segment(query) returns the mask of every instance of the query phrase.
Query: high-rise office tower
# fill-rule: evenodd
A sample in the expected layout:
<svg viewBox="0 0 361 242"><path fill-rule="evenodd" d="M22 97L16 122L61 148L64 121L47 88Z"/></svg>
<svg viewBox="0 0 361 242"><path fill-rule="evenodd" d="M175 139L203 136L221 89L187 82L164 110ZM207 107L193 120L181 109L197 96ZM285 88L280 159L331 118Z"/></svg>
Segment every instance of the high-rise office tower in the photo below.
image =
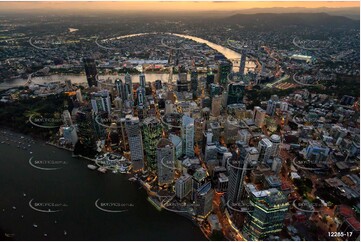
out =
<svg viewBox="0 0 361 242"><path fill-rule="evenodd" d="M144 72L143 74L142 72L139 76L139 81L140 85L142 88L146 88L146 80Z"/></svg>
<svg viewBox="0 0 361 242"><path fill-rule="evenodd" d="M170 140L166 139L160 139L157 145L156 154L157 152L157 157L158 185L162 186L163 185L169 185L174 181L175 153L174 145L173 144Z"/></svg>
<svg viewBox="0 0 361 242"><path fill-rule="evenodd" d="M187 73L179 73L177 83L177 88L178 92L188 92L189 90L189 85L187 77Z"/></svg>
<svg viewBox="0 0 361 242"><path fill-rule="evenodd" d="M227 97L227 105L243 103L243 99L245 87L243 83L241 82L233 82L228 84Z"/></svg>
<svg viewBox="0 0 361 242"><path fill-rule="evenodd" d="M177 159L181 157L183 152L182 145L182 141L181 137L180 137L176 135L171 133L168 138L170 139L173 144L175 148L175 154Z"/></svg>
<svg viewBox="0 0 361 242"><path fill-rule="evenodd" d="M255 107L254 108L254 121L256 126L260 128L261 128L265 125L264 124L266 113L263 109L257 106Z"/></svg>
<svg viewBox="0 0 361 242"><path fill-rule="evenodd" d="M245 176L247 169L247 163L239 161L233 160L232 160L230 156L227 160L228 160L225 165L229 167L229 180L227 194L227 203L228 203L232 206L233 203L238 203L240 200L242 193L243 185Z"/></svg>
<svg viewBox="0 0 361 242"><path fill-rule="evenodd" d="M221 85L213 83L210 84L209 93L211 98L212 98L216 95L222 95L223 89L223 87Z"/></svg>
<svg viewBox="0 0 361 242"><path fill-rule="evenodd" d="M238 134L239 125L239 121L230 116L228 116L225 123L224 132L224 140L226 144L230 144L235 142Z"/></svg>
<svg viewBox="0 0 361 242"><path fill-rule="evenodd" d="M203 150L205 150L206 145L209 144L213 143L213 135L212 130L208 129L210 130L205 131L203 135L203 140L204 138L203 144L203 148L204 146Z"/></svg>
<svg viewBox="0 0 361 242"><path fill-rule="evenodd" d="M86 74L88 85L89 87L96 86L97 86L97 72L95 60L92 58L84 58L83 60Z"/></svg>
<svg viewBox="0 0 361 242"><path fill-rule="evenodd" d="M269 156L273 157L277 157L279 153L279 147L281 143L281 137L279 135L275 134L273 134L272 136L271 134L270 140L272 144L272 148L271 155Z"/></svg>
<svg viewBox="0 0 361 242"><path fill-rule="evenodd" d="M207 172L205 168L204 167L200 167L196 169L192 176L192 189L191 200L194 201L195 201L197 191L200 187L206 183Z"/></svg>
<svg viewBox="0 0 361 242"><path fill-rule="evenodd" d="M273 116L275 112L276 108L276 103L270 99L269 101L268 99L267 105L266 112L269 116Z"/></svg>
<svg viewBox="0 0 361 242"><path fill-rule="evenodd" d="M266 112L269 116L273 116L275 114L277 105L277 102L272 100L271 98L269 101L268 99Z"/></svg>
<svg viewBox="0 0 361 242"><path fill-rule="evenodd" d="M232 63L228 61L224 60L222 61L220 61L218 67L218 78L219 84L225 87L227 86L228 80L228 76L232 71Z"/></svg>
<svg viewBox="0 0 361 242"><path fill-rule="evenodd" d="M271 169L275 174L279 174L281 170L282 166L282 161L279 157L275 157L273 160L272 164L272 168Z"/></svg>
<svg viewBox="0 0 361 242"><path fill-rule="evenodd" d="M191 73L191 89L194 96L198 95L197 94L198 88L198 72L195 70L194 69Z"/></svg>
<svg viewBox="0 0 361 242"><path fill-rule="evenodd" d="M229 157L230 158L233 156L231 152L227 152L223 153L223 154L221 162L222 166L222 167L226 167Z"/></svg>
<svg viewBox="0 0 361 242"><path fill-rule="evenodd" d="M119 97L123 100L125 100L124 95L124 85L122 80L121 79L117 79L116 81L115 79L115 86L118 97Z"/></svg>
<svg viewBox="0 0 361 242"><path fill-rule="evenodd" d="M184 154L189 157L193 157L194 155L194 119L188 116L184 115L182 118L182 126L183 154Z"/></svg>
<svg viewBox="0 0 361 242"><path fill-rule="evenodd" d="M209 182L203 185L197 189L196 195L195 197L195 201L197 205L196 210L196 214L201 217L204 218L206 217L212 212L213 208L213 203L214 191L211 187L211 183Z"/></svg>
<svg viewBox="0 0 361 242"><path fill-rule="evenodd" d="M267 239L268 236L273 235L277 235L282 229L284 225L284 221L289 205L287 198L284 194L275 188L264 190L258 191L253 184L248 184L247 189L249 192L249 196L250 204L254 209L248 212L247 213L242 233L247 240L255 240L253 241L263 240Z"/></svg>
<svg viewBox="0 0 361 242"><path fill-rule="evenodd" d="M247 144L249 144L249 141L252 136L252 135L249 131L248 129L242 129L238 131L237 141L238 140L244 142Z"/></svg>
<svg viewBox="0 0 361 242"><path fill-rule="evenodd" d="M270 158L273 151L272 148L272 143L268 138L264 138L258 143L259 157L259 161L262 163L266 163L269 158Z"/></svg>
<svg viewBox="0 0 361 242"><path fill-rule="evenodd" d="M198 144L202 143L203 139L203 133L205 129L206 123L206 122L204 118L195 118L194 121L194 142Z"/></svg>
<svg viewBox="0 0 361 242"><path fill-rule="evenodd" d="M142 133L144 148L146 159L146 163L147 169L151 170L152 171L156 171L157 167L157 163L156 154L157 146L159 141L162 137L162 127L160 121L153 117L147 117L143 122L142 129Z"/></svg>
<svg viewBox="0 0 361 242"><path fill-rule="evenodd" d="M132 101L133 99L133 89L132 78L130 74L128 73L127 72L125 76L125 80L124 91L125 95L124 99L129 100L127 101Z"/></svg>
<svg viewBox="0 0 361 242"><path fill-rule="evenodd" d="M175 189L176 197L181 200L185 197L191 193L192 189L192 177L188 174L186 173L180 177L176 180L175 185Z"/></svg>
<svg viewBox="0 0 361 242"><path fill-rule="evenodd" d="M227 200L232 206L232 203L239 203L243 194L244 190L244 182L247 171L255 164L258 158L259 154L258 150L253 147L249 147L245 142L240 142L236 144L238 145L240 152L240 156L239 160L233 160L228 154L228 161L227 159L229 170L229 181L227 193Z"/></svg>
<svg viewBox="0 0 361 242"><path fill-rule="evenodd" d="M219 142L220 136L221 136L221 132L222 128L219 122L214 121L209 123L209 127L212 131L213 135L212 141L215 142Z"/></svg>
<svg viewBox="0 0 361 242"><path fill-rule="evenodd" d="M266 112L269 116L273 116L275 113L277 105L279 102L278 96L276 95L272 95L271 99L269 101L268 99Z"/></svg>
<svg viewBox="0 0 361 242"><path fill-rule="evenodd" d="M221 110L222 96L218 95L217 95L212 98L212 107L211 112L212 116L217 117L220 115Z"/></svg>
<svg viewBox="0 0 361 242"><path fill-rule="evenodd" d="M243 146L244 148L245 149L241 150L242 155L244 155L244 160L249 164L253 166L257 164L259 162L257 162L259 158L259 151L254 147L248 147L248 144L246 144Z"/></svg>
<svg viewBox="0 0 361 242"><path fill-rule="evenodd" d="M211 71L207 73L206 80L206 86L207 90L208 90L211 84L214 83L214 79L215 77L212 71Z"/></svg>
<svg viewBox="0 0 361 242"><path fill-rule="evenodd" d="M91 93L91 100L92 108L96 114L100 112L106 112L110 114L111 110L111 105L109 93L107 90L101 90L103 91L95 92Z"/></svg>
<svg viewBox="0 0 361 242"><path fill-rule="evenodd" d="M217 158L217 146L213 143L209 143L205 145L204 157L204 161L208 164L208 162L212 160L216 160Z"/></svg>
<svg viewBox="0 0 361 242"><path fill-rule="evenodd" d="M140 86L139 86L136 91L137 98L137 102L138 106L145 106L146 102L145 92L145 88L144 88Z"/></svg>
<svg viewBox="0 0 361 242"><path fill-rule="evenodd" d="M138 170L144 169L144 162L143 145L141 131L139 125L139 119L138 117L134 117L130 115L128 115L127 114L125 123L129 146L130 150L131 160L133 164L133 169L137 171Z"/></svg>

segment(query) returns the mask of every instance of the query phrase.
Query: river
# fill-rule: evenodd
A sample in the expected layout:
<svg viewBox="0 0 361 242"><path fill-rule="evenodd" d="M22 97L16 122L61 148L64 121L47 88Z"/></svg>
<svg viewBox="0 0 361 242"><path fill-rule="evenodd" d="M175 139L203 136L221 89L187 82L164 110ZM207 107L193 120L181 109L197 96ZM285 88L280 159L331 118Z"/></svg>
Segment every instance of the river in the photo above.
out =
<svg viewBox="0 0 361 242"><path fill-rule="evenodd" d="M168 33L182 38L190 39L199 43L207 44L208 46L222 54L228 59L232 61L235 67L233 68L235 72L239 64L238 59L241 59L241 54L223 46L219 45L198 37L188 35ZM52 76L40 77L33 77L31 81L35 84L42 84L54 81L64 81L68 79L77 84L86 83L86 75L50 75ZM0 90L21 86L25 85L27 80L20 78L18 78L11 81L7 82L0 83ZM168 82L169 74L158 74L146 73L146 80L150 82L157 80L162 80L162 82ZM153 33L138 33L140 34L135 34L120 36L109 39L110 40L114 39L129 38L142 35L155 34ZM246 68L251 70L255 68L256 64L252 61L247 60L246 64ZM113 79L120 76L112 75L106 75L98 77L101 79L106 79L109 77ZM132 77L134 83L139 81L138 74ZM173 75L173 81L176 81L178 75Z"/></svg>
<svg viewBox="0 0 361 242"><path fill-rule="evenodd" d="M206 240L201 231L189 220L179 215L164 210L160 212L147 201L147 194L138 183L130 183L127 175L110 173L104 174L87 168L88 161L71 157L71 152L47 145L41 141L32 142L30 137L23 135L25 139L21 139L21 134L12 132L12 137L7 130L7 134L0 133L0 142L4 141L10 144L0 143L0 228L15 235L15 240L171 240ZM55 163L59 170L39 170L30 165L28 160L32 157L32 164L43 164L47 161L47 167L53 167ZM126 212L110 213L102 211L94 205L98 199L98 204L108 209L122 209ZM34 210L31 206L41 210L57 212L41 212ZM9 140L23 142L18 149L18 144ZM26 150L21 147L26 146Z"/></svg>

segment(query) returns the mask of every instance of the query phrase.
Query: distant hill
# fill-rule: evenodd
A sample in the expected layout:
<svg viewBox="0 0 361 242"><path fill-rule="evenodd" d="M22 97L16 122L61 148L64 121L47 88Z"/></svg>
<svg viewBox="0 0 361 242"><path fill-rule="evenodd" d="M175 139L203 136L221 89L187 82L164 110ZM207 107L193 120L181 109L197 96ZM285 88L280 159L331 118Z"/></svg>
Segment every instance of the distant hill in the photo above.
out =
<svg viewBox="0 0 361 242"><path fill-rule="evenodd" d="M340 16L333 16L326 13L259 13L255 14L237 14L219 19L217 20L223 23L232 24L240 24L246 26L252 26L257 25L265 27L267 26L271 27L284 26L296 25L303 26L318 27L320 26L334 28L350 27L354 27L359 26L359 21L351 19L346 17Z"/></svg>
<svg viewBox="0 0 361 242"><path fill-rule="evenodd" d="M329 8L325 7L319 8L310 8L294 7L284 8L280 7L276 7L274 8L256 8L233 11L232 15L237 14L247 14L268 13L326 13L330 15L347 17L352 19L359 20L360 18L360 8L353 7L345 8Z"/></svg>

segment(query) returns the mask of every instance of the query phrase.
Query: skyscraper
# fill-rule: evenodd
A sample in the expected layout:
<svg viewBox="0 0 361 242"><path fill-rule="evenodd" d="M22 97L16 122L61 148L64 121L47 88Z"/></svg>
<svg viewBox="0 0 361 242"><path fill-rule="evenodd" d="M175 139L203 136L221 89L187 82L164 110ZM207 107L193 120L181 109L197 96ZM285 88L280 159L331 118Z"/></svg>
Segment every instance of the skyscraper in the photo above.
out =
<svg viewBox="0 0 361 242"><path fill-rule="evenodd" d="M209 127L212 131L213 135L212 140L214 142L219 142L219 141L221 134L221 130L222 128L219 122L214 121L210 123L209 122Z"/></svg>
<svg viewBox="0 0 361 242"><path fill-rule="evenodd" d="M211 182L208 182L203 185L197 189L196 195L195 197L195 201L197 205L196 210L196 214L201 217L204 218L208 216L212 211L213 207L213 203L214 191L211 187Z"/></svg>
<svg viewBox="0 0 361 242"><path fill-rule="evenodd" d="M230 144L235 142L238 134L238 130L240 126L238 120L233 118L232 116L228 116L225 123L224 128L224 140L226 144Z"/></svg>
<svg viewBox="0 0 361 242"><path fill-rule="evenodd" d="M194 155L194 119L188 116L184 115L182 118L182 130L183 148L183 152L186 156L191 157L195 156Z"/></svg>
<svg viewBox="0 0 361 242"><path fill-rule="evenodd" d="M220 115L222 99L222 97L223 96L217 95L212 98L212 107L211 112L212 116L217 117Z"/></svg>
<svg viewBox="0 0 361 242"><path fill-rule="evenodd" d="M145 89L146 87L146 79L144 73L141 73L139 76L139 82L141 87Z"/></svg>
<svg viewBox="0 0 361 242"><path fill-rule="evenodd" d="M267 104L267 108L266 113L271 116L273 116L276 110L277 105L279 105L280 104L279 99L280 98L276 95L272 95L270 99Z"/></svg>
<svg viewBox="0 0 361 242"><path fill-rule="evenodd" d="M186 91L185 92L189 91L189 84L187 78L187 73L179 73L178 77L179 77L177 81L177 88L178 92L182 92Z"/></svg>
<svg viewBox="0 0 361 242"><path fill-rule="evenodd" d="M267 105L266 112L269 116L273 116L276 110L277 104L278 102L271 99L269 101L268 99Z"/></svg>
<svg viewBox="0 0 361 242"><path fill-rule="evenodd" d="M270 140L272 144L272 150L270 156L273 157L277 157L279 153L279 147L281 143L281 137L279 135L273 134L272 136L271 134Z"/></svg>
<svg viewBox="0 0 361 242"><path fill-rule="evenodd" d="M262 163L266 163L267 161L271 156L273 151L272 148L272 143L269 139L265 138L264 138L258 143L259 157L259 161Z"/></svg>
<svg viewBox="0 0 361 242"><path fill-rule="evenodd" d="M211 83L210 86L210 91L209 89L210 97L212 98L216 95L221 95L223 91L223 87L221 85L213 83Z"/></svg>
<svg viewBox="0 0 361 242"><path fill-rule="evenodd" d="M178 136L176 135L171 133L170 135L169 133L169 138L173 144L175 148L175 154L177 159L181 157L183 152L182 145L182 139Z"/></svg>
<svg viewBox="0 0 361 242"><path fill-rule="evenodd" d="M228 61L224 60L219 62L218 71L219 84L225 87L227 86L228 80L228 75L231 73L232 69L232 63Z"/></svg>
<svg viewBox="0 0 361 242"><path fill-rule="evenodd" d="M250 204L254 209L251 211L247 212L243 229L242 233L247 240L253 240L257 241L266 239L270 235L274 235L278 234L283 229L285 216L288 210L289 204L286 196L281 192L275 188L264 190L258 191L253 184L248 184L247 189L249 192Z"/></svg>
<svg viewBox="0 0 361 242"><path fill-rule="evenodd" d="M160 139L157 145L157 147L156 151L157 157L158 185L162 186L163 185L168 185L172 183L174 179L175 156L175 152L173 143L170 140L166 139Z"/></svg>
<svg viewBox="0 0 361 242"><path fill-rule="evenodd" d="M256 126L260 128L262 128L264 126L264 122L266 114L266 112L261 108L257 106L255 107L254 108L254 121Z"/></svg>
<svg viewBox="0 0 361 242"><path fill-rule="evenodd" d="M128 73L126 73L125 78L125 84L124 89L125 95L124 99L127 100L132 101L133 99L133 91L132 78L130 74Z"/></svg>
<svg viewBox="0 0 361 242"><path fill-rule="evenodd" d="M203 139L203 131L204 133L206 123L204 118L195 118L194 121L194 142L198 144L202 143Z"/></svg>
<svg viewBox="0 0 361 242"><path fill-rule="evenodd" d="M245 88L244 84L241 82L232 82L228 84L228 88L227 93L228 93L227 98L227 105L234 104L243 103L244 90Z"/></svg>
<svg viewBox="0 0 361 242"><path fill-rule="evenodd" d="M279 157L275 157L273 160L271 169L275 174L279 174L281 170L282 166L282 161Z"/></svg>
<svg viewBox="0 0 361 242"><path fill-rule="evenodd" d="M126 115L126 130L128 138L129 148L130 148L131 160L133 164L133 169L136 170L144 169L144 161L143 146L142 137L139 125L139 119L138 117L134 117L130 115Z"/></svg>
<svg viewBox="0 0 361 242"><path fill-rule="evenodd" d="M88 85L89 87L96 86L97 86L97 71L95 61L94 59L89 57L90 58L84 58L83 60L86 74Z"/></svg>
<svg viewBox="0 0 361 242"><path fill-rule="evenodd" d="M198 72L195 70L194 69L191 73L191 89L194 96L198 95L197 94L198 88Z"/></svg>
<svg viewBox="0 0 361 242"><path fill-rule="evenodd" d="M118 98L119 96L122 100L126 99L124 97L124 85L122 80L121 79L117 79L116 81L115 79L115 87L117 92Z"/></svg>
<svg viewBox="0 0 361 242"><path fill-rule="evenodd" d="M181 200L185 197L191 193L192 189L192 177L186 173L180 177L176 181L175 185L175 189L176 197Z"/></svg>
<svg viewBox="0 0 361 242"><path fill-rule="evenodd" d="M152 171L156 171L157 169L157 163L159 163L159 161L157 162L156 156L157 150L157 146L159 141L162 137L162 128L161 124L156 118L152 117L147 117L143 122L142 129L143 139L146 159L147 169L148 169Z"/></svg>
<svg viewBox="0 0 361 242"><path fill-rule="evenodd" d="M210 86L213 82L214 84L214 77L215 77L212 71L211 71L207 73L206 82L206 87L208 90Z"/></svg>
<svg viewBox="0 0 361 242"><path fill-rule="evenodd" d="M244 182L247 171L251 166L255 164L258 158L259 154L258 150L254 147L250 147L245 143L240 142L238 145L240 150L240 160L232 160L231 156L228 159L229 173L230 173L229 177L229 181L227 193L227 200L232 206L232 203L239 203L243 193L244 189Z"/></svg>
<svg viewBox="0 0 361 242"><path fill-rule="evenodd" d="M96 114L100 112L107 112L109 115L111 110L111 105L109 93L107 90L101 90L103 91L95 92L91 93L91 100L92 108Z"/></svg>
<svg viewBox="0 0 361 242"><path fill-rule="evenodd" d="M145 106L146 102L145 104L146 100L145 93L145 88L144 88L141 86L139 86L136 91L137 99L138 108L140 106Z"/></svg>

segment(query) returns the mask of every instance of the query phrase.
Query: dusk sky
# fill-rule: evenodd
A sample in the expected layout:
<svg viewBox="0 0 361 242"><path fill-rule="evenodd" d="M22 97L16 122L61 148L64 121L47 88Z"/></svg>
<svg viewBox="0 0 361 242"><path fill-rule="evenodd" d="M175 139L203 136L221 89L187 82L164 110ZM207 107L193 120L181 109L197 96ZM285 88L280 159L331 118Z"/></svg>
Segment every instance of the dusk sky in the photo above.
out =
<svg viewBox="0 0 361 242"><path fill-rule="evenodd" d="M17 9L21 10L32 9L72 9L95 10L120 10L127 11L125 10L169 11L212 11L217 10L222 11L248 9L253 8L296 7L314 8L325 7L333 8L348 7L359 7L360 5L359 1L337 2L322 1L292 2L291 1L285 2L278 2L268 1L260 2L250 1L232 2L228 1L222 2L175 2L166 1L162 2L146 1L120 2L107 2L102 2L0 2L0 9L6 10L7 9Z"/></svg>

